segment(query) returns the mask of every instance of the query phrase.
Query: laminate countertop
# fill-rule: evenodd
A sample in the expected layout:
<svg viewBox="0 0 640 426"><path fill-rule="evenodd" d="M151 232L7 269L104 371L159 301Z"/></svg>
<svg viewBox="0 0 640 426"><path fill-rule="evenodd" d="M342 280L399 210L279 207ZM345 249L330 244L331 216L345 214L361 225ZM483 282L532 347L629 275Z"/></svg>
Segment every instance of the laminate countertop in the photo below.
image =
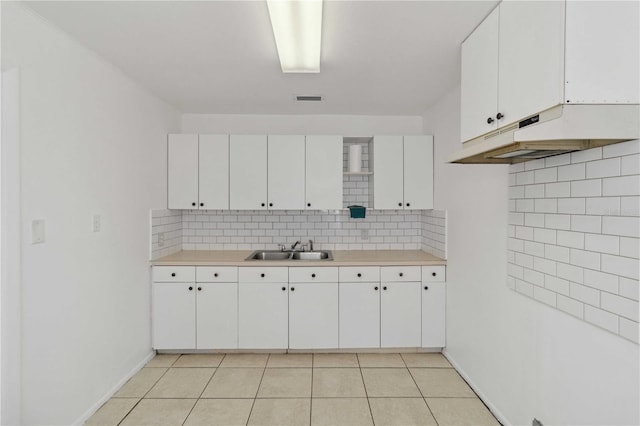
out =
<svg viewBox="0 0 640 426"><path fill-rule="evenodd" d="M245 260L253 251L249 250L214 251L200 250L185 250L151 261L151 265L184 266L302 266L361 266L430 265L446 265L446 260L440 258L420 250L331 250L334 260L327 261L280 260L274 261L252 260Z"/></svg>

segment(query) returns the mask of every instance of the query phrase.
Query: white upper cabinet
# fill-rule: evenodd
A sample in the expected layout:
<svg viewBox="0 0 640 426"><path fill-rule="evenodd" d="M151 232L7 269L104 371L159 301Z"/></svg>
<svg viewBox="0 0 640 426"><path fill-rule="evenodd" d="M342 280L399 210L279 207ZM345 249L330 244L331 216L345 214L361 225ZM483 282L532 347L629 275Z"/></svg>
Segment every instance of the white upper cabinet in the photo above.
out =
<svg viewBox="0 0 640 426"><path fill-rule="evenodd" d="M168 155L167 159L168 169L168 209L197 209L198 201L198 135L194 134L170 134L168 137Z"/></svg>
<svg viewBox="0 0 640 426"><path fill-rule="evenodd" d="M462 44L461 97L461 140L465 142L500 128L513 125L522 120L561 104L637 104L640 100L640 36L638 22L639 2L540 1L502 1Z"/></svg>
<svg viewBox="0 0 640 426"><path fill-rule="evenodd" d="M168 209L227 209L229 205L229 143L227 135L170 134L168 138Z"/></svg>
<svg viewBox="0 0 640 426"><path fill-rule="evenodd" d="M268 208L280 210L303 210L305 205L305 135L268 135L268 157L267 161L268 173Z"/></svg>
<svg viewBox="0 0 640 426"><path fill-rule="evenodd" d="M306 140L306 174L305 178L306 192L305 207L309 210L327 210L342 209L343 183L343 137L336 135L307 135Z"/></svg>
<svg viewBox="0 0 640 426"><path fill-rule="evenodd" d="M267 209L267 135L230 135L230 174L229 190L230 208L236 210L262 210Z"/></svg>
<svg viewBox="0 0 640 426"><path fill-rule="evenodd" d="M433 207L433 137L426 135L416 136L374 136L373 143L373 209L429 209Z"/></svg>
<svg viewBox="0 0 640 426"><path fill-rule="evenodd" d="M519 2L507 1L500 4L499 34L498 105L495 113L499 127L515 122L529 115L545 110L561 103L563 95L564 53L564 3L560 1L529 1Z"/></svg>
<svg viewBox="0 0 640 426"><path fill-rule="evenodd" d="M403 172L404 192L404 199L405 209L433 209L433 137L426 135L421 135L417 136L404 136L404 168Z"/></svg>
<svg viewBox="0 0 640 426"><path fill-rule="evenodd" d="M199 165L198 169L199 177L199 203L198 205L200 209L229 209L229 139L228 135L199 135Z"/></svg>
<svg viewBox="0 0 640 426"><path fill-rule="evenodd" d="M461 139L465 141L498 128L495 116L497 110L498 96L498 38L499 8L495 8L491 14L483 22L462 44L461 55Z"/></svg>
<svg viewBox="0 0 640 426"><path fill-rule="evenodd" d="M502 2L462 44L461 120L461 141L469 140L561 103L562 99L564 36L564 2Z"/></svg>

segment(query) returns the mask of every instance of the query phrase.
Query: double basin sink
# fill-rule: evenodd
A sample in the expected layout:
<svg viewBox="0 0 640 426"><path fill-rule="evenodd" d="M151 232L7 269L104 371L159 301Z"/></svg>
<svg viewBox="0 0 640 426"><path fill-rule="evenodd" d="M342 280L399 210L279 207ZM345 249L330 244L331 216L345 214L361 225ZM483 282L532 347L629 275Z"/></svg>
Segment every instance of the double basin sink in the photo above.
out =
<svg viewBox="0 0 640 426"><path fill-rule="evenodd" d="M295 260L308 261L331 261L333 258L331 251L326 250L312 251L292 251L270 250L256 250L244 260L280 261L279 260L285 261L290 260L297 261Z"/></svg>

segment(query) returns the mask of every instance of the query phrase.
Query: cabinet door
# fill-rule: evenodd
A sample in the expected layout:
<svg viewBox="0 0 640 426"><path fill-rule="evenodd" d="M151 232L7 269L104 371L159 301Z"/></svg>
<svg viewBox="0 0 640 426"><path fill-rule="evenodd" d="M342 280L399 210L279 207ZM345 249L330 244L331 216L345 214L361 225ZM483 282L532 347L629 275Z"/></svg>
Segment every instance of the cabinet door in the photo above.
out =
<svg viewBox="0 0 640 426"><path fill-rule="evenodd" d="M286 210L303 210L305 199L305 136L299 135L268 135L268 205L269 209Z"/></svg>
<svg viewBox="0 0 640 426"><path fill-rule="evenodd" d="M293 349L329 349L338 347L338 283L290 283L289 288L289 347Z"/></svg>
<svg viewBox="0 0 640 426"><path fill-rule="evenodd" d="M230 208L237 210L260 210L267 209L267 137L263 135L230 135Z"/></svg>
<svg viewBox="0 0 640 426"><path fill-rule="evenodd" d="M168 209L197 209L198 201L198 135L192 134L172 134L168 136L168 154L167 158L168 188Z"/></svg>
<svg viewBox="0 0 640 426"><path fill-rule="evenodd" d="M534 1L515 2L505 1L500 4L499 31L498 112L505 116L498 121L498 128L562 103L564 74L564 2Z"/></svg>
<svg viewBox="0 0 640 426"><path fill-rule="evenodd" d="M339 348L380 348L380 284L376 282L340 282L339 287Z"/></svg>
<svg viewBox="0 0 640 426"><path fill-rule="evenodd" d="M306 209L314 209L327 210L342 209L343 187L343 137L336 135L308 135L306 141Z"/></svg>
<svg viewBox="0 0 640 426"><path fill-rule="evenodd" d="M229 144L228 135L199 135L199 164L198 168L199 178L199 209L229 209Z"/></svg>
<svg viewBox="0 0 640 426"><path fill-rule="evenodd" d="M420 282L397 282L395 283L382 283L380 323L381 335L381 347L420 347L421 343L421 305Z"/></svg>
<svg viewBox="0 0 640 426"><path fill-rule="evenodd" d="M496 129L498 124L496 119L498 100L498 61L499 7L493 11L462 44L461 61L461 140L464 142Z"/></svg>
<svg viewBox="0 0 640 426"><path fill-rule="evenodd" d="M248 283L240 282L239 287L239 349L282 349L288 347L288 283Z"/></svg>
<svg viewBox="0 0 640 426"><path fill-rule="evenodd" d="M403 209L404 205L403 182L403 136L374 136L373 145L373 189L374 193L373 202L373 208L378 209Z"/></svg>
<svg viewBox="0 0 640 426"><path fill-rule="evenodd" d="M152 304L153 344L153 349L196 349L196 342L195 283L153 282Z"/></svg>
<svg viewBox="0 0 640 426"><path fill-rule="evenodd" d="M197 349L234 349L238 347L238 334L237 321L238 317L237 288L237 283L198 283L196 296L197 330L196 337Z"/></svg>
<svg viewBox="0 0 640 426"><path fill-rule="evenodd" d="M446 295L445 283L441 282L432 282L422 283L422 347L437 348L445 347L445 317Z"/></svg>
<svg viewBox="0 0 640 426"><path fill-rule="evenodd" d="M433 136L420 135L418 136L404 136L404 197L405 209L433 209Z"/></svg>

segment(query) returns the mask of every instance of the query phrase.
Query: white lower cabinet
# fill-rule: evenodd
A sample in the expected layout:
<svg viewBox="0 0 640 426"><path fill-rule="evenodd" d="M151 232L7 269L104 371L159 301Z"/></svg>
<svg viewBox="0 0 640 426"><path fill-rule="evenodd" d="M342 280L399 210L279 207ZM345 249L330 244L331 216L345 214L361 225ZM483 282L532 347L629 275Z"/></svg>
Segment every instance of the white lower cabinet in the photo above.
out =
<svg viewBox="0 0 640 426"><path fill-rule="evenodd" d="M309 349L336 348L338 344L338 282L328 283L293 283L289 283L289 347L293 349Z"/></svg>
<svg viewBox="0 0 640 426"><path fill-rule="evenodd" d="M154 282L152 295L153 347L157 349L196 349L196 315L195 282Z"/></svg>
<svg viewBox="0 0 640 426"><path fill-rule="evenodd" d="M239 271L239 283L238 302L239 306L238 323L238 343L240 349L286 349L288 345L288 267L259 268L241 267Z"/></svg>
<svg viewBox="0 0 640 426"><path fill-rule="evenodd" d="M380 347L421 347L421 313L420 282L382 282L380 309Z"/></svg>
<svg viewBox="0 0 640 426"><path fill-rule="evenodd" d="M380 348L380 282L341 282L339 292L340 305L339 316L339 348Z"/></svg>
<svg viewBox="0 0 640 426"><path fill-rule="evenodd" d="M446 309L445 266L424 266L422 269L422 286L421 291L422 295L421 299L422 303L422 347L436 348L437 347L445 347L446 343L446 316L445 318Z"/></svg>
<svg viewBox="0 0 640 426"><path fill-rule="evenodd" d="M237 349L237 282L195 282L195 276L202 277L200 271L196 274L194 267L155 267L154 274L153 293L152 297L153 347L159 349ZM235 267L217 269L216 275L234 276ZM179 280L193 280L183 282Z"/></svg>
<svg viewBox="0 0 640 426"><path fill-rule="evenodd" d="M156 266L153 270L153 292L152 311L153 347L160 350L181 349L281 349L438 348L445 347L445 307L446 301L445 266L334 267L189 267Z"/></svg>

